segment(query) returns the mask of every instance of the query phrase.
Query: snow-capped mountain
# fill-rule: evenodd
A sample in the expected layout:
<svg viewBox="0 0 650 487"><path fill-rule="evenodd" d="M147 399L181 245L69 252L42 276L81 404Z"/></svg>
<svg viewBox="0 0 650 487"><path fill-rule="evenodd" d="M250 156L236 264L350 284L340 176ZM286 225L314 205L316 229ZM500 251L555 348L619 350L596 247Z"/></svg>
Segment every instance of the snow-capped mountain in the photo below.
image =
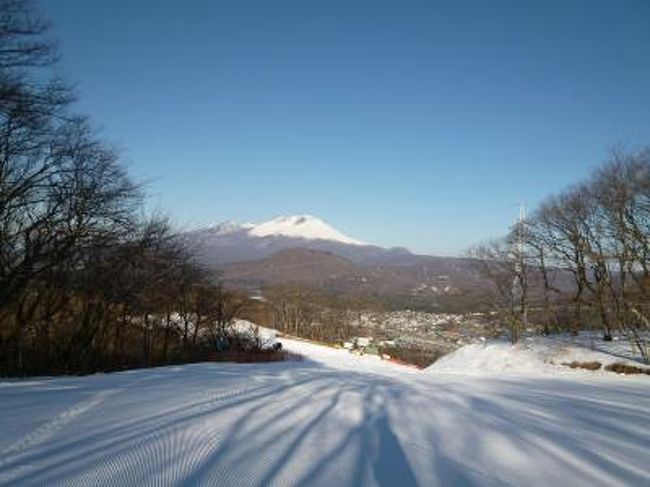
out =
<svg viewBox="0 0 650 487"><path fill-rule="evenodd" d="M339 292L363 292L402 296L406 295L427 296L437 296L459 288L461 283L473 285L474 277L466 259L417 255L404 248L383 248L351 238L314 216L297 215L279 217L261 224L226 222L185 233L184 237L200 262L219 272L220 279L235 287L256 289L263 285L299 282Z"/></svg>
<svg viewBox="0 0 650 487"><path fill-rule="evenodd" d="M225 221L214 226L201 230L211 234L212 235L226 235L242 231L243 230L252 228L256 225L248 223L241 224L231 221Z"/></svg>
<svg viewBox="0 0 650 487"><path fill-rule="evenodd" d="M338 242L351 245L366 245L365 243L346 236L321 220L315 217L308 215L300 215L296 216L282 216L267 222L252 226L248 231L249 236L260 237L280 236L310 240L322 240Z"/></svg>
<svg viewBox="0 0 650 487"><path fill-rule="evenodd" d="M368 245L363 242L347 236L332 227L320 219L310 215L295 215L293 216L282 216L259 224L247 223L241 224L230 221L223 222L211 227L201 230L209 234L223 236L237 233L259 238L270 237L285 237L309 240L320 240L336 242L351 245Z"/></svg>
<svg viewBox="0 0 650 487"><path fill-rule="evenodd" d="M373 262L384 259L413 255L405 249L384 249L347 236L319 218L308 215L295 215L291 216L283 216L258 224L247 223L241 224L229 221L205 228L187 232L185 236L187 240L194 248L202 260L209 265L218 267L226 263L264 258L280 250L299 248L331 252L354 261Z"/></svg>

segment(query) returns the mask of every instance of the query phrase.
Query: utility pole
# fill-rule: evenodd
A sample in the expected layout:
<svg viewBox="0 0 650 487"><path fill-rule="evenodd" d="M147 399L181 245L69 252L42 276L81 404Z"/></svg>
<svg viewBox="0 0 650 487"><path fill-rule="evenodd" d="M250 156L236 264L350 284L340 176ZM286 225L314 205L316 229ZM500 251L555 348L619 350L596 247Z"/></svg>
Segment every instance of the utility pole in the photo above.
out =
<svg viewBox="0 0 650 487"><path fill-rule="evenodd" d="M526 211L525 204L521 203L519 210L519 217L516 228L516 241L512 244L515 249L515 266L512 287L513 311L519 308L520 312L522 329L525 330L528 324L527 311L527 270L525 266L526 236Z"/></svg>
<svg viewBox="0 0 650 487"><path fill-rule="evenodd" d="M524 256L525 244L525 231L526 209L525 204L520 204L519 219L520 230L519 233L519 243L520 255Z"/></svg>
<svg viewBox="0 0 650 487"><path fill-rule="evenodd" d="M522 323L524 330L526 329L528 324L527 313L528 312L527 305L527 270L525 266L526 236L526 207L524 203L520 203L519 222L519 255L520 263L521 281L523 284L521 304Z"/></svg>

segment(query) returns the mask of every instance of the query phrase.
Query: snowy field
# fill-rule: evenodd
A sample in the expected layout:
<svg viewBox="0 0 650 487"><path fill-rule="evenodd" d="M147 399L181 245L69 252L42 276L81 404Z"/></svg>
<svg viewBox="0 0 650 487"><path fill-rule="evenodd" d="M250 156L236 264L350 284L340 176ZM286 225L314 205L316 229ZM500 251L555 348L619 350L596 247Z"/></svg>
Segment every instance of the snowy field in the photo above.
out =
<svg viewBox="0 0 650 487"><path fill-rule="evenodd" d="M305 362L246 365L216 363L169 367L84 377L0 382L0 485L306 485L310 486L379 485L392 486L423 485L650 485L650 376L627 377L555 367L491 367L485 356L497 357L511 352L481 349L461 351L431 369L420 371L306 343L285 341L286 348L305 354ZM510 363L529 362L525 354Z"/></svg>

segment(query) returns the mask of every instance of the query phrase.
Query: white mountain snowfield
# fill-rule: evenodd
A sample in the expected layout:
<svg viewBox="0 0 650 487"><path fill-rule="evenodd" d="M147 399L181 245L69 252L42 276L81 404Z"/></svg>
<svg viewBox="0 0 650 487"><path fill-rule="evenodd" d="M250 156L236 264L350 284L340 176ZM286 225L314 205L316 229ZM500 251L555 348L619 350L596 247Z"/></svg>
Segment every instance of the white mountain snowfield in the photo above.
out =
<svg viewBox="0 0 650 487"><path fill-rule="evenodd" d="M347 236L332 227L320 219L310 215L294 215L290 216L281 216L272 220L257 224L251 223L238 224L234 222L224 222L212 227L217 235L225 235L234 233L240 231L245 231L249 236L261 238L268 237L284 237L297 238L307 240L322 240L336 242L351 245L368 245L365 243Z"/></svg>
<svg viewBox="0 0 650 487"><path fill-rule="evenodd" d="M541 357L560 357L563 351L534 352L501 345L461 349L425 372L300 341L282 340L286 348L305 355L303 362L246 365L207 363L77 377L0 381L0 485L215 485L396 486L421 485L550 485L557 486L602 485L650 485L650 377L573 370L559 366L539 366ZM569 350L569 356L582 357L581 353ZM505 359L512 367L500 367Z"/></svg>

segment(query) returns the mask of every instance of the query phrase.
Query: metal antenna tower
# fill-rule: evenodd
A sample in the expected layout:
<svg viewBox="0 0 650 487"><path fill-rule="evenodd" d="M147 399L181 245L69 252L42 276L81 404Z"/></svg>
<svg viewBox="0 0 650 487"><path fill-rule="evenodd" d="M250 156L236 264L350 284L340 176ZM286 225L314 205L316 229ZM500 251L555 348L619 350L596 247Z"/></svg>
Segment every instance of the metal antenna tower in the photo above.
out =
<svg viewBox="0 0 650 487"><path fill-rule="evenodd" d="M527 324L527 315L526 296L524 296L526 283L525 253L526 249L526 208L524 203L520 204L518 223L516 227L516 240L513 244L515 250L515 274L513 278L512 288L513 306L520 306L521 313L522 325L525 331Z"/></svg>
<svg viewBox="0 0 650 487"><path fill-rule="evenodd" d="M521 296L521 309L522 323L524 330L526 329L528 324L527 315L528 310L526 301L527 297L523 295L525 291L522 286L527 286L526 280L527 280L525 264L526 250L526 207L524 203L520 203L519 220L518 240L519 248L518 262L520 277L520 283L523 283L520 290Z"/></svg>

